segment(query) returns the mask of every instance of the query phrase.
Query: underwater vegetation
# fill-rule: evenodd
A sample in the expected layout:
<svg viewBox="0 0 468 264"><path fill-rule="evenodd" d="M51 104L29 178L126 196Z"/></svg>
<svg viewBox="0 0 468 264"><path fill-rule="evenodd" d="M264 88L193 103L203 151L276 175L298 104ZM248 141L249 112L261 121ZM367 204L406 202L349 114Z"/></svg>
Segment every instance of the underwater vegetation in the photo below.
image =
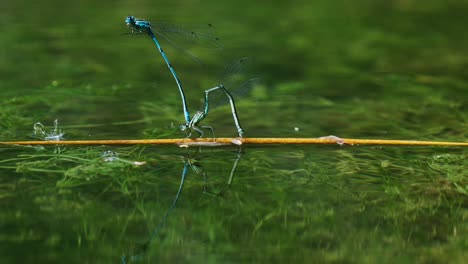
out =
<svg viewBox="0 0 468 264"><path fill-rule="evenodd" d="M218 75L233 58L250 57L253 70L241 75L241 84L259 76L263 81L239 101L234 93L235 87L225 85L236 100L236 112L247 137L318 137L329 135L346 138L429 140L466 142L468 127L467 79L466 75L468 7L465 1L319 1L276 2L267 5L246 1L184 1L167 3L158 1L67 3L51 0L39 4L14 0L0 4L4 13L0 19L0 141L41 140L61 143L69 140L182 138L186 136L180 125L194 129L193 115L187 120L175 75L183 85L188 110L204 108L204 91L222 84ZM0 146L0 254L2 263L153 263L157 262L180 263L465 263L468 258L468 151L461 147L370 146L329 145L235 146L183 148L176 146L69 146L59 145ZM213 25L213 35L219 36L224 50L194 49L195 58L161 38L161 44L177 75L172 73L149 37L144 35L124 35L127 30L123 19L130 14L162 20ZM217 137L240 135L230 103L212 108L202 124L211 125ZM212 136L208 127L203 137Z"/></svg>

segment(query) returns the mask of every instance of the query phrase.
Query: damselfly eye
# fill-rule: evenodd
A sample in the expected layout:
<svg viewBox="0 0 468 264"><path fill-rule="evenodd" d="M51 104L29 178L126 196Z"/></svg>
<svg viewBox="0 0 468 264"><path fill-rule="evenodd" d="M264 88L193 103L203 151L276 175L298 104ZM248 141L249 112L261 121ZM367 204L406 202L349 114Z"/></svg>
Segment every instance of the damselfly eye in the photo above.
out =
<svg viewBox="0 0 468 264"><path fill-rule="evenodd" d="M125 21L127 25L131 24L134 20L134 16L127 16L127 19L126 17Z"/></svg>

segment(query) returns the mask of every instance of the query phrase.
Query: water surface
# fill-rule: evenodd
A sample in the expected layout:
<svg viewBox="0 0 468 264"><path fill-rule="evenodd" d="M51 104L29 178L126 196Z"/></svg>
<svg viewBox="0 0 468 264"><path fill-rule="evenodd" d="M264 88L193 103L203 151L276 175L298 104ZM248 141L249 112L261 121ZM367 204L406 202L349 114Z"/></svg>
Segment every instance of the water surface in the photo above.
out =
<svg viewBox="0 0 468 264"><path fill-rule="evenodd" d="M66 3L62 1L13 1L1 3L0 34L0 140L29 140L35 123L42 122L49 130L57 118L66 139L168 138L185 136L176 127L184 121L179 95L171 75L149 37L123 35L127 30L123 21L127 15L198 27L210 23L225 46L222 51L196 47L190 50L201 60L201 65L166 42L161 43L184 85L192 114L201 105L205 89L215 86L226 64L236 58L249 57L251 64L245 78L261 77L263 83L237 102L241 122L249 137L314 137L332 134L343 137L459 141L466 141L468 101L466 15L468 5L462 1L359 1L351 3L344 1L299 1L262 4L245 1L182 1L174 2L134 1L83 1ZM234 147L186 149L175 146L82 147L0 147L1 256L4 263L76 262L81 263L152 263L156 262L203 263L299 262L304 263L463 263L467 256L468 209L467 151L461 148L335 146L304 146ZM203 123L214 127L217 136L237 136L228 107L215 109ZM114 159L106 159L102 154L110 150L118 154ZM186 179L178 197L181 177Z"/></svg>

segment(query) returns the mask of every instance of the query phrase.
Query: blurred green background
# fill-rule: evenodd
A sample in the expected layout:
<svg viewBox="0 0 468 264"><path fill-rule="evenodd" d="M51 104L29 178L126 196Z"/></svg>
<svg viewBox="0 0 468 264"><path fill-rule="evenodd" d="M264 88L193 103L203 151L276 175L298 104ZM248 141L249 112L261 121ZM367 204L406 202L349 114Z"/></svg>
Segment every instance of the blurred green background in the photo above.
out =
<svg viewBox="0 0 468 264"><path fill-rule="evenodd" d="M173 79L148 36L126 35L125 16L132 15L152 21L165 21L196 29L211 23L224 46L222 51L196 46L189 48L203 63L198 63L162 39L162 45L184 85L192 114L201 106L204 90L218 84L225 65L236 58L249 57L249 66L244 78L262 78L262 84L237 101L240 118L248 137L313 137L333 134L341 137L465 141L468 128L468 38L466 33L468 1L373 0L339 1L271 1L265 4L248 1L20 1L0 2L0 140L29 139L36 121L50 127L56 118L67 139L90 139L184 137L176 128L183 120L179 94ZM203 170L208 176L208 183L223 189L238 154L234 149L188 151L172 148L112 148L124 160L148 162L146 166L136 167L122 161L106 163L99 155L108 148L0 148L1 225L0 248L5 263L36 262L116 263L122 260L149 263L156 261L226 263L252 262L403 263L463 263L467 258L467 196L468 192L466 150L454 148L304 147L245 147L231 189L222 197L203 194ZM186 160L199 161L203 169L193 166L188 169L189 178L178 204L168 217L168 222L152 242L145 244L172 203ZM227 105L214 110L203 123L214 127L217 136L237 136Z"/></svg>

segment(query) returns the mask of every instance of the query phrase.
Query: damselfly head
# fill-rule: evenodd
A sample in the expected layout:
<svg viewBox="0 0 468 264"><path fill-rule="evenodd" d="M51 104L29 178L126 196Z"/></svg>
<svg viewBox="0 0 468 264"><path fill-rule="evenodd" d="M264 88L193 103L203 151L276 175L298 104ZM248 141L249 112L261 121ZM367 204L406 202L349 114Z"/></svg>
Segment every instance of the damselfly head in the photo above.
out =
<svg viewBox="0 0 468 264"><path fill-rule="evenodd" d="M126 24L129 26L135 24L135 17L133 16L127 16L125 20Z"/></svg>

